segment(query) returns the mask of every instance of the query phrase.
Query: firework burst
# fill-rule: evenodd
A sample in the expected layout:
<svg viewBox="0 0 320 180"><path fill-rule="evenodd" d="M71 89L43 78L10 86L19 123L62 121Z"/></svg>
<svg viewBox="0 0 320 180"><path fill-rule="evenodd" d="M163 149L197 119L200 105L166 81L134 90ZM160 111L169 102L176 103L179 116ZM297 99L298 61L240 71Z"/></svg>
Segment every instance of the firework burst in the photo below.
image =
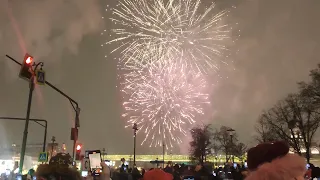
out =
<svg viewBox="0 0 320 180"><path fill-rule="evenodd" d="M203 7L200 0L157 0L153 1L147 0L122 0L117 7L113 9L111 20L116 26L112 31L115 36L113 40L106 42L107 45L117 41L122 43L111 52L120 51L121 53L120 61L124 63L139 64L150 64L150 56L155 54L166 57L160 60L174 60L175 57L180 57L186 61L186 65L205 73L209 71L219 69L221 63L227 64L224 52L226 51L225 39L229 38L229 33L231 29L224 21L227 11L215 12L215 3L206 8L200 8Z"/></svg>
<svg viewBox="0 0 320 180"><path fill-rule="evenodd" d="M209 95L205 93L208 88L202 73L198 71L194 71L182 61L173 61L177 63L160 60L142 67L126 65L122 67L123 80L121 86L122 91L126 100L123 104L125 112L123 116L127 121L127 127L132 127L132 124L137 123L140 128L139 133L145 134L142 144L147 143L151 146L161 146L164 140L167 148L172 147L176 143L178 144L182 142L182 137L187 135L190 128L196 121L196 119L202 116L204 112L204 108L210 104L208 99Z"/></svg>

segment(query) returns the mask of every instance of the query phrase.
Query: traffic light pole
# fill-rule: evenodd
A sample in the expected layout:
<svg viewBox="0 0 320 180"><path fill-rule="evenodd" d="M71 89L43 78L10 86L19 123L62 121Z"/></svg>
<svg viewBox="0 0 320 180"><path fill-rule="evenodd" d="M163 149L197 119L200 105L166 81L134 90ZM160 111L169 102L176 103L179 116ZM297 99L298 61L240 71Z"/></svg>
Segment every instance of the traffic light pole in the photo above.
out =
<svg viewBox="0 0 320 180"><path fill-rule="evenodd" d="M77 140L74 139L73 144L73 154L72 152L73 161L75 161L76 157L75 157L76 143Z"/></svg>
<svg viewBox="0 0 320 180"><path fill-rule="evenodd" d="M24 131L22 144L20 156L19 173L21 174L22 172L24 161L25 152L27 139L28 133L28 129L30 117L30 113L32 101L32 97L34 88L34 77L32 76L30 80L29 93L28 100L27 111L25 125Z"/></svg>
<svg viewBox="0 0 320 180"><path fill-rule="evenodd" d="M79 127L80 127L79 122L78 123L79 119L80 109L77 102L62 91L50 83L51 82L45 81L45 85L46 84L59 93L69 100L75 112L76 112L75 125L74 125L76 129ZM22 64L10 56L8 55L5 56L17 64L21 66ZM74 143L73 154L73 159L75 159L75 147L77 139L74 139L73 145ZM31 95L32 97L32 93L31 91ZM34 84L33 85L34 87ZM31 104L30 105L31 107ZM22 152L21 153L22 155Z"/></svg>

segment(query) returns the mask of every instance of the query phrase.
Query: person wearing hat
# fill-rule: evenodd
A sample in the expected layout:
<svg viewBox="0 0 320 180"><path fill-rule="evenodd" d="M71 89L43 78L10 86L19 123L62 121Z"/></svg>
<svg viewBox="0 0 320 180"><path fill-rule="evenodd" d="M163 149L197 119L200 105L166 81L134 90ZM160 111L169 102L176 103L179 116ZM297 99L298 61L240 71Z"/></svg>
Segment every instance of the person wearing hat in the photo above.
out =
<svg viewBox="0 0 320 180"><path fill-rule="evenodd" d="M75 166L73 166L73 161L72 157L68 154L64 153L58 153L58 154L54 156L50 159L49 164L40 164L37 170L36 173L37 180L81 180L83 179ZM103 170L101 175L100 180L111 180L110 175L110 171L105 163L101 163L102 168ZM95 179L91 176L89 176L85 179L91 180Z"/></svg>
<svg viewBox="0 0 320 180"><path fill-rule="evenodd" d="M249 171L248 175L245 180L304 180L304 175L306 171L306 163L305 159L300 156L296 154L289 154L289 146L284 142L274 142L272 143L268 143L260 144L253 148L249 149L247 156L247 163Z"/></svg>
<svg viewBox="0 0 320 180"><path fill-rule="evenodd" d="M37 179L42 180L81 180L82 178L80 174L77 170L73 165L73 161L72 157L68 154L62 153L58 153L58 154L54 156L50 159L49 164L42 164L37 168L36 175Z"/></svg>

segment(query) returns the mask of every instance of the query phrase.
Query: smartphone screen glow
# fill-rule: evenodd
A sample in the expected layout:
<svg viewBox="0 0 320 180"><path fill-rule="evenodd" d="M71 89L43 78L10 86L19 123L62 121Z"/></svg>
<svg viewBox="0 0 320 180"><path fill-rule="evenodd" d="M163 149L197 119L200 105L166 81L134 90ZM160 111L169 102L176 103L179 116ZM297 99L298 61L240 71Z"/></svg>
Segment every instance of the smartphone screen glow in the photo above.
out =
<svg viewBox="0 0 320 180"><path fill-rule="evenodd" d="M22 176L21 175L17 175L17 179L16 177L17 180L22 180Z"/></svg>
<svg viewBox="0 0 320 180"><path fill-rule="evenodd" d="M237 163L234 163L233 166L235 168L237 168Z"/></svg>
<svg viewBox="0 0 320 180"><path fill-rule="evenodd" d="M103 168L101 166L101 158L100 153L96 153L92 154L89 154L90 166L91 170L95 169L99 169Z"/></svg>
<svg viewBox="0 0 320 180"><path fill-rule="evenodd" d="M87 177L88 175L88 171L82 171L81 173L82 177Z"/></svg>
<svg viewBox="0 0 320 180"><path fill-rule="evenodd" d="M184 177L184 180L194 180L194 177L190 176L186 177Z"/></svg>
<svg viewBox="0 0 320 180"><path fill-rule="evenodd" d="M306 164L306 169L309 169L310 168L310 164Z"/></svg>
<svg viewBox="0 0 320 180"><path fill-rule="evenodd" d="M89 154L90 167L92 174L92 175L97 176L99 176L102 171L101 162L102 162L101 160L101 156L100 152L93 152Z"/></svg>

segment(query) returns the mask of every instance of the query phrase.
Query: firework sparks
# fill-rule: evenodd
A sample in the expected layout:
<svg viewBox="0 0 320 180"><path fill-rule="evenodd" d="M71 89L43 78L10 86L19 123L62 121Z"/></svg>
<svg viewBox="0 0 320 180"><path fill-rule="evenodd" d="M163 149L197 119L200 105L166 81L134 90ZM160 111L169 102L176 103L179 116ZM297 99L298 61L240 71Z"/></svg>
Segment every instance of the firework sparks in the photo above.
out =
<svg viewBox="0 0 320 180"><path fill-rule="evenodd" d="M161 146L164 140L167 148L172 147L175 143L180 144L183 136L186 136L192 124L196 123L196 119L202 116L204 112L204 107L210 104L208 99L209 95L205 93L207 85L202 73L198 71L194 71L189 67L182 63L185 61L174 61L177 63L163 63L168 61L161 60L147 66L141 67L136 67L136 63L132 68L128 64L121 69L128 72L123 73L123 80L121 86L122 91L126 100L123 104L125 112L122 116L128 120L128 127L132 127L132 124L137 123L140 128L139 133L145 134L142 144L149 143L150 147L155 146Z"/></svg>
<svg viewBox="0 0 320 180"><path fill-rule="evenodd" d="M121 44L112 51L121 51L120 61L124 63L132 63L140 65L150 63L150 56L155 54L166 57L161 60L175 59L173 57L181 57L186 61L186 65L205 73L209 70L216 70L220 68L221 63L227 64L224 52L226 51L225 39L229 37L229 33L231 29L224 21L227 11L215 12L215 3L203 10L200 0L164 0L157 0L153 1L147 0L122 0L117 7L113 9L113 14L111 19L117 28L111 30L116 37L112 40L105 43L110 44L120 40Z"/></svg>

